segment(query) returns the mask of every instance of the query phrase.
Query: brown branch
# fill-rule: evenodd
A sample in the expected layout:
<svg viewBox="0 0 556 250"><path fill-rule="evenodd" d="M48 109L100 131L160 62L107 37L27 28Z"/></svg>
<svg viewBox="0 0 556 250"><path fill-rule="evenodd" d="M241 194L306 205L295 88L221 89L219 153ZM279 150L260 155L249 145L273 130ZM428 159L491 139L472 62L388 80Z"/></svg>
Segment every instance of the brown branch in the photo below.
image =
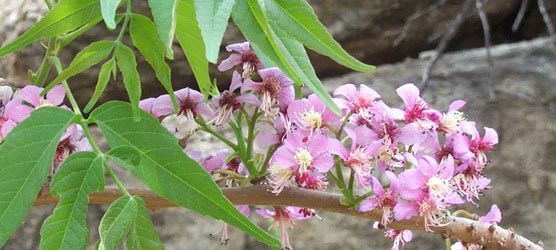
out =
<svg viewBox="0 0 556 250"><path fill-rule="evenodd" d="M493 60L491 54L491 45L490 28L487 16L483 8L483 0L476 0L476 8L478 12L483 29L484 40L485 48L486 52L487 62L489 66L489 79L488 84L490 101L492 101L496 98L493 90L493 85L496 80L496 71Z"/></svg>
<svg viewBox="0 0 556 250"><path fill-rule="evenodd" d="M240 188L224 188L223 193L231 202L237 205L258 205L281 206L292 206L303 207L355 216L377 221L382 219L382 210L375 210L365 213L361 213L340 204L343 195L319 191L296 188L285 189L278 195L271 193L268 186L260 185ZM468 219L450 216L446 220L447 226L433 227L433 231L445 238L449 237L471 243L477 243L485 246L489 249L542 249L542 247L535 244L525 238L514 233L513 229L505 229L495 225L483 223ZM149 209L156 210L169 207L177 207L176 205L160 197L148 190L142 189L128 189L130 194L141 196ZM118 189L109 187L100 193L94 193L89 196L89 204L109 204L122 195ZM409 220L392 222L388 226L395 229L424 230L423 220L417 216ZM59 198L52 196L48 190L44 190L35 202L35 206L55 204Z"/></svg>

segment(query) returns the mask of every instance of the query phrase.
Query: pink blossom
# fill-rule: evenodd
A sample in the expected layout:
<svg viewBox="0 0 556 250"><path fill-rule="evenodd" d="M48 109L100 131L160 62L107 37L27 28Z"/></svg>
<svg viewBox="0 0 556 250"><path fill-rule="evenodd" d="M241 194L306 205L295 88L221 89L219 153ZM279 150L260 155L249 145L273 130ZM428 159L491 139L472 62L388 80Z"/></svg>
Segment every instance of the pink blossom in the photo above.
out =
<svg viewBox="0 0 556 250"><path fill-rule="evenodd" d="M330 151L338 155L342 158L344 166L351 168L355 175L359 187L366 187L369 183L373 161L372 161L375 156L377 156L377 151L381 145L380 141L362 141L357 139L359 138L357 131L350 128L351 127L346 127L344 130L352 141L351 149L348 152L341 143L334 143L338 141L333 141L330 144Z"/></svg>
<svg viewBox="0 0 556 250"><path fill-rule="evenodd" d="M274 207L274 211L266 209L257 209L255 212L264 218L273 218L273 223L271 227L274 227L280 230L281 236L281 241L282 249L287 250L292 250L293 248L291 244L289 239L287 230L293 228L294 222L297 220L305 220L315 216L315 212L311 209L295 207Z"/></svg>
<svg viewBox="0 0 556 250"><path fill-rule="evenodd" d="M278 111L286 111L287 106L294 100L294 94L293 82L285 75L284 75L280 69L275 67L259 70L258 73L262 80L261 82L256 82L249 79L246 79L242 87L242 91L252 90L261 97L261 104L260 109L264 111L265 115L274 117Z"/></svg>
<svg viewBox="0 0 556 250"><path fill-rule="evenodd" d="M450 182L453 176L454 167L453 159L450 157L439 164L431 156L423 156L418 162L417 168L406 170L399 175L400 189L400 196L405 200L398 203L394 209L395 216L395 220L408 219L417 213L425 219L425 229L430 231L430 226L440 226L445 216L445 211L449 205L464 203L454 190Z"/></svg>
<svg viewBox="0 0 556 250"><path fill-rule="evenodd" d="M308 98L294 101L290 104L287 110L287 115L289 120L294 124L303 129L314 131L322 128L327 125L331 125L339 121L339 117L329 110L320 99L315 94L311 94Z"/></svg>
<svg viewBox="0 0 556 250"><path fill-rule="evenodd" d="M275 120L272 122L272 126L261 126L259 129L259 134L256 139L256 142L259 147L263 149L266 149L273 145L281 144L283 140L286 136L291 130L291 122L281 113L279 113Z"/></svg>
<svg viewBox="0 0 556 250"><path fill-rule="evenodd" d="M398 189L399 183L397 178L395 174L390 171L386 171L385 174L388 178L390 183L390 187L386 191L382 186L380 182L376 177L372 176L372 182L374 197L368 198L362 202L358 208L358 211L363 212L367 212L376 209L382 209L383 211L382 219L380 223L385 227L393 218L393 210L397 202L398 196Z"/></svg>
<svg viewBox="0 0 556 250"><path fill-rule="evenodd" d="M465 105L465 101L461 100L453 101L449 106L448 112L444 114L439 115L436 121L438 124L438 130L448 134L455 134L459 132L459 123L465 120L464 116L462 112L458 111L460 109Z"/></svg>
<svg viewBox="0 0 556 250"><path fill-rule="evenodd" d="M182 139L194 133L197 128L196 118L203 116L210 119L214 117L215 115L214 111L204 102L204 96L198 91L189 88L185 88L175 92L179 110L177 114L173 114L174 110L170 95L164 95L157 98L152 103L151 113L158 118L166 116L162 121L161 124L174 134L178 139ZM144 106L148 106L149 101L145 100Z"/></svg>
<svg viewBox="0 0 556 250"><path fill-rule="evenodd" d="M495 204L493 204L490 210L486 215L479 217L479 221L485 223L498 223L500 222L502 218L501 213L497 205Z"/></svg>
<svg viewBox="0 0 556 250"><path fill-rule="evenodd" d="M385 237L389 238L389 239L393 240L393 245L391 249L392 250L399 250L400 248L400 243L402 249L405 244L405 243L411 241L413 236L411 231L409 230L404 230L390 229L385 231Z"/></svg>
<svg viewBox="0 0 556 250"><path fill-rule="evenodd" d="M11 101L12 97L13 91L11 87L5 86L0 86L0 144L4 140L7 135L17 124L16 120L20 120L19 114L17 108L18 107L17 102Z"/></svg>
<svg viewBox="0 0 556 250"><path fill-rule="evenodd" d="M235 52L226 59L222 61L218 67L219 71L225 71L231 69L236 66L241 66L243 70L242 75L244 79L250 77L252 73L256 72L258 70L263 68L263 66L259 59L253 51L250 46L251 45L247 42L240 43L232 44L225 47L228 52Z"/></svg>
<svg viewBox="0 0 556 250"><path fill-rule="evenodd" d="M233 113L240 108L243 103L246 103L258 106L260 105L260 101L252 94L237 95L233 92L241 86L243 82L238 72L234 71L231 84L229 90L225 91L218 96L212 99L212 103L217 107L217 112L216 116L212 121L216 126L220 126L229 120Z"/></svg>
<svg viewBox="0 0 556 250"><path fill-rule="evenodd" d="M463 160L470 160L479 165L479 171L487 164L488 160L485 153L493 150L495 145L498 143L498 136L495 130L491 128L485 127L485 135L481 138L477 130L474 122L462 122L460 126L461 132L453 137L453 149L456 157Z"/></svg>
<svg viewBox="0 0 556 250"><path fill-rule="evenodd" d="M347 84L340 86L334 90L334 96L340 96L346 99L336 99L337 104L342 110L349 111L356 114L359 113L369 115L375 112L374 108L378 107L377 103L381 101L380 95L372 89L365 85L361 84L358 91L354 84Z"/></svg>
<svg viewBox="0 0 556 250"><path fill-rule="evenodd" d="M158 116L154 113L153 112L153 105L156 100L156 98L146 98L148 99L144 99L139 102L139 107L146 112L156 117L157 118L159 118L159 114Z"/></svg>
<svg viewBox="0 0 556 250"><path fill-rule="evenodd" d="M91 144L85 136L84 136L82 127L78 125L71 125L65 132L59 141L56 151L52 168L52 176L56 172L65 159L71 154L75 152L84 151L88 151L92 150Z"/></svg>

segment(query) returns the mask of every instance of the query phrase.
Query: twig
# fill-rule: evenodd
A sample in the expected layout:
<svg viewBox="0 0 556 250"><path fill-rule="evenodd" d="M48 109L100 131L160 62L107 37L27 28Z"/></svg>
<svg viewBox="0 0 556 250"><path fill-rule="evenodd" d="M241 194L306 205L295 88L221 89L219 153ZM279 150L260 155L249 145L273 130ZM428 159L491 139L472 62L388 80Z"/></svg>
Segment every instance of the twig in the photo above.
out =
<svg viewBox="0 0 556 250"><path fill-rule="evenodd" d="M544 0L537 0L538 5L539 9L540 12L543 17L543 22L544 20L545 24L547 27L548 32L553 44L555 51L556 49L556 36L553 24L552 25L551 19L548 13L544 4Z"/></svg>
<svg viewBox="0 0 556 250"><path fill-rule="evenodd" d="M431 5L426 8L426 9L418 11L413 14L407 18L402 29L399 33L399 34L396 38L393 43L394 46L398 46L405 38L407 35L412 23L420 17L433 11L447 2L447 0L441 0Z"/></svg>
<svg viewBox="0 0 556 250"><path fill-rule="evenodd" d="M495 95L493 89L493 85L496 81L496 71L493 60L491 54L491 45L490 28L489 24L488 19L483 9L483 0L476 0L476 6L481 22L483 30L484 40L486 51L487 61L489 68L489 79L488 83L489 93L489 98L492 102L495 98Z"/></svg>
<svg viewBox="0 0 556 250"><path fill-rule="evenodd" d="M529 5L529 0L522 0L519 11L514 22L512 26L512 30L514 33L518 31L519 27L520 26L522 22Z"/></svg>
<svg viewBox="0 0 556 250"><path fill-rule="evenodd" d="M419 88L421 92L425 91L428 85L430 74L433 68L436 64L442 54L446 49L448 45L452 40L459 29L465 20L466 14L471 10L472 6L472 0L466 0L463 5L462 8L456 17L450 25L446 33L442 37L433 55L427 64L423 74Z"/></svg>
<svg viewBox="0 0 556 250"><path fill-rule="evenodd" d="M344 197L340 194L297 188L284 189L279 195L269 192L270 187L263 185L237 188L226 188L222 189L225 196L233 203L237 205L298 206L310 208L360 217L377 221L382 219L382 209L376 209L362 214L339 203ZM464 218L450 216L445 219L445 226L431 227L434 232L444 237L458 239L470 243L480 244L490 249L542 249L542 247L517 234L511 229L505 229L495 225L480 222ZM178 207L172 203L145 189L126 189L133 195L139 195L144 199L147 207L153 210L169 207ZM94 193L89 196L89 204L109 204L121 196L121 192L118 188L108 187L101 193ZM414 217L408 220L392 222L387 226L394 229L424 230L423 218L419 217ZM35 206L51 204L55 204L59 198L51 196L48 189L35 200Z"/></svg>

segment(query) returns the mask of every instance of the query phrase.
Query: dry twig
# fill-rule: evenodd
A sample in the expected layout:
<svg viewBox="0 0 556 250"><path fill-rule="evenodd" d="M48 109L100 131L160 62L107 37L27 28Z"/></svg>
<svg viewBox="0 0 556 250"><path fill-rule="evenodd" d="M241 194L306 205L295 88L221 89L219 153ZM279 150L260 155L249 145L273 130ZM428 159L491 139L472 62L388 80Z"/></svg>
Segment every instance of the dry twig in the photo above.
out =
<svg viewBox="0 0 556 250"><path fill-rule="evenodd" d="M489 68L489 79L488 83L489 93L489 97L491 101L495 99L495 95L493 89L493 85L496 81L496 71L493 60L491 54L491 47L490 28L489 24L488 19L483 9L483 0L476 0L476 6L481 22L483 28L483 32L484 40L486 51L487 61Z"/></svg>
<svg viewBox="0 0 556 250"><path fill-rule="evenodd" d="M544 0L537 0L538 5L539 9L540 12L543 17L543 22L544 20L545 24L547 27L548 32L553 44L555 51L556 49L556 36L553 24L552 25L551 19L548 13L544 4Z"/></svg>
<svg viewBox="0 0 556 250"><path fill-rule="evenodd" d="M284 189L279 195L269 192L269 186L259 185L255 186L236 188L224 188L223 193L231 202L238 205L297 206L338 213L379 221L382 217L382 210L377 209L364 213L360 213L350 208L343 206L340 202L343 195L307 189L293 188ZM431 228L434 232L442 236L461 240L470 243L478 243L490 249L529 249L533 250L542 249L542 247L517 234L511 229L505 229L495 225L458 217L448 216L445 221L447 225ZM147 208L154 210L177 206L146 189L128 189L130 194L141 196L145 201ZM104 192L90 194L89 199L89 204L109 204L121 196L121 191L116 188L105 188ZM409 220L392 222L387 226L395 229L424 230L424 220L418 216ZM55 204L59 198L51 196L48 189L36 199L34 206Z"/></svg>

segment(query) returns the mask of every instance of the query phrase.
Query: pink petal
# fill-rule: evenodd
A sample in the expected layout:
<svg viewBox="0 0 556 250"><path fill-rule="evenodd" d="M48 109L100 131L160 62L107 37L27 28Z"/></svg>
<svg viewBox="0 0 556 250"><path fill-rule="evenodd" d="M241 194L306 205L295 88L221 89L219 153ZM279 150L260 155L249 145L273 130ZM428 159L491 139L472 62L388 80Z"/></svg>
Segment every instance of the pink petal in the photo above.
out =
<svg viewBox="0 0 556 250"><path fill-rule="evenodd" d="M381 182L375 177L373 176L371 176L372 181L372 185L374 194L378 196L383 195L384 195L385 192L383 187L382 186Z"/></svg>
<svg viewBox="0 0 556 250"><path fill-rule="evenodd" d="M259 106L260 105L260 101L259 100L255 95L251 94L245 94L247 95L242 95L237 97L236 100L240 102L241 103L247 103L251 104L255 106Z"/></svg>
<svg viewBox="0 0 556 250"><path fill-rule="evenodd" d="M501 213L497 205L495 203L493 206L492 204L490 211L486 215L479 218L479 221L485 223L490 223L494 222L498 223L500 222L502 218Z"/></svg>
<svg viewBox="0 0 556 250"><path fill-rule="evenodd" d="M399 142L406 145L410 145L417 144L422 142L426 139L427 135L428 134L424 134L420 127L417 123L410 123L400 128L400 133L397 138L398 142Z"/></svg>
<svg viewBox="0 0 556 250"><path fill-rule="evenodd" d="M360 205L357 210L360 212L366 212L374 210L376 207L376 199L374 198L368 198L360 203Z"/></svg>
<svg viewBox="0 0 556 250"><path fill-rule="evenodd" d="M158 118L169 115L174 113L174 109L171 100L170 96L166 94L159 97L153 102L151 111L154 116Z"/></svg>
<svg viewBox="0 0 556 250"><path fill-rule="evenodd" d="M231 69L237 65L241 64L242 62L242 56L237 54L232 54L226 59L221 62L218 66L218 70L222 72Z"/></svg>
<svg viewBox="0 0 556 250"><path fill-rule="evenodd" d="M13 129L17 124L17 123L11 120L8 120L4 122L1 127L1 131L2 137L0 137L0 140L3 136L5 138Z"/></svg>
<svg viewBox="0 0 556 250"><path fill-rule="evenodd" d="M485 134L482 140L484 142L490 144L488 145L493 145L498 144L498 136L497 132L493 129L491 128L485 127Z"/></svg>
<svg viewBox="0 0 556 250"><path fill-rule="evenodd" d="M153 114L151 112L153 105L153 104L156 99L157 98L146 98L148 99L141 100L139 103L139 107L146 112Z"/></svg>
<svg viewBox="0 0 556 250"><path fill-rule="evenodd" d="M395 220L401 220L410 219L410 218L418 213L418 204L416 203L412 203L403 201L399 201L394 208L394 216Z"/></svg>
<svg viewBox="0 0 556 250"><path fill-rule="evenodd" d="M425 178L422 174L421 172L416 169L408 169L399 174L398 178L400 183L400 188L413 190L420 189L425 185L427 180Z"/></svg>
<svg viewBox="0 0 556 250"><path fill-rule="evenodd" d="M331 155L327 153L324 153L314 159L313 160L312 164L319 172L324 173L328 172L333 166L334 165L334 161Z"/></svg>
<svg viewBox="0 0 556 250"><path fill-rule="evenodd" d="M28 103L34 107L38 107L41 106L41 102L42 98L41 99L40 93L43 89L33 85L28 85L21 89L19 93L14 99L19 99L23 100Z"/></svg>
<svg viewBox="0 0 556 250"><path fill-rule="evenodd" d="M335 89L333 93L334 96L343 96L349 100L353 99L355 96L357 92L356 86L353 84L344 84L346 85L342 85Z"/></svg>
<svg viewBox="0 0 556 250"><path fill-rule="evenodd" d="M243 83L243 78L242 80L241 74L240 74L236 71L234 71L233 74L231 83L229 89L232 92L241 87Z"/></svg>
<svg viewBox="0 0 556 250"><path fill-rule="evenodd" d="M449 107L448 111L456 111L462 108L466 103L465 101L461 100L457 100L453 102L449 105Z"/></svg>
<svg viewBox="0 0 556 250"><path fill-rule="evenodd" d="M397 94L400 96L403 101L405 105L405 108L408 109L414 106L416 102L419 97L419 89L413 84L409 83L402 86L397 89L396 90Z"/></svg>
<svg viewBox="0 0 556 250"><path fill-rule="evenodd" d="M62 104L64 100L66 93L64 87L61 85L57 85L51 89L46 95L46 100L51 104L55 106L58 106Z"/></svg>
<svg viewBox="0 0 556 250"><path fill-rule="evenodd" d="M277 164L278 165L282 167L292 167L297 165L297 164L294 158L294 152L292 152L285 147L286 146L280 146L273 155L271 161L271 165Z"/></svg>
<svg viewBox="0 0 556 250"><path fill-rule="evenodd" d="M267 209L256 209L255 212L262 217L267 219L269 218L273 218L275 216L275 212Z"/></svg>
<svg viewBox="0 0 556 250"><path fill-rule="evenodd" d="M344 160L346 160L349 154L349 153L340 141L337 140L332 138L329 138L328 140L327 147L327 151L332 154L338 155L339 156Z"/></svg>
<svg viewBox="0 0 556 250"><path fill-rule="evenodd" d="M7 102L9 103L5 106L4 113L4 117L12 120L19 123L29 117L30 114L34 109L28 106L21 104L21 100L15 99L11 100L13 101Z"/></svg>

